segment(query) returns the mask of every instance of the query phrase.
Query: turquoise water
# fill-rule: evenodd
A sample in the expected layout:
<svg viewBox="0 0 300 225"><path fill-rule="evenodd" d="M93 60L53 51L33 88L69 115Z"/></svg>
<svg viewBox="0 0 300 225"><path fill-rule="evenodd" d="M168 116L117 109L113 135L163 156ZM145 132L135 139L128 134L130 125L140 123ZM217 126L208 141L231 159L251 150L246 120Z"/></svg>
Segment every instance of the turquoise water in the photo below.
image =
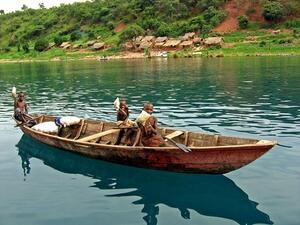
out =
<svg viewBox="0 0 300 225"><path fill-rule="evenodd" d="M153 60L143 60L95 62L53 62L14 64L0 64L0 225L17 224L143 224L278 224L297 225L300 220L300 166L299 162L300 130L300 81L299 77L300 65L300 57L249 57L245 58ZM241 169L222 176L181 174L128 167L90 159L49 147L22 135L11 119L12 109L11 89L14 85L28 94L27 100L33 113L46 113L56 115L76 115L81 117L115 120L116 116L112 104L116 96L126 98L131 110L130 118L135 118L141 110L143 102L150 100L155 104L155 114L162 126L183 128L188 130L262 139L276 139L280 144L256 161Z"/></svg>

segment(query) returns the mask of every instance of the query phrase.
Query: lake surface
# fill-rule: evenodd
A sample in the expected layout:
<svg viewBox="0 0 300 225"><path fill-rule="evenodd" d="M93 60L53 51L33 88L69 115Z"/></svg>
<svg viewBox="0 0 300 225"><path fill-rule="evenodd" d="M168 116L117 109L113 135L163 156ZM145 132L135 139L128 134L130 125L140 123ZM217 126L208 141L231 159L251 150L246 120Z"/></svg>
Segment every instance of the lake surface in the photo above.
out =
<svg viewBox="0 0 300 225"><path fill-rule="evenodd" d="M300 57L276 57L232 58L215 59L172 59L93 62L84 61L0 64L0 225L7 225L50 225L108 224L112 225L141 224L157 225L184 224L228 225L233 224L261 224L300 225ZM139 113L145 101L152 101L155 106L155 114L162 126L183 128L188 130L262 139L276 139L280 144L251 164L236 171L223 175L180 174L129 167L91 159L52 148L24 136L11 119L13 106L10 91L13 86L27 93L27 99L32 113L46 113L56 115L76 115L80 117L115 120L116 116L112 104L117 96L126 98L131 111L130 117L134 119Z"/></svg>

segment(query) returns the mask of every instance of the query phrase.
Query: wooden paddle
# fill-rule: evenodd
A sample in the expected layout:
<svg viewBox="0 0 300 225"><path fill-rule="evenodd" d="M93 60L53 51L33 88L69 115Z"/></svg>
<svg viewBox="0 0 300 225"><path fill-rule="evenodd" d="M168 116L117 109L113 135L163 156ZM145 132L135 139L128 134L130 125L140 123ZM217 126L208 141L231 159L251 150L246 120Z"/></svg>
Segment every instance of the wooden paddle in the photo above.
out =
<svg viewBox="0 0 300 225"><path fill-rule="evenodd" d="M186 145L175 142L172 138L174 138L183 134L185 132L179 131L174 131L173 133L169 134L164 137L165 139L166 140L170 142L183 151L187 153L192 151L190 150L192 149L189 149Z"/></svg>
<svg viewBox="0 0 300 225"><path fill-rule="evenodd" d="M163 138L167 139L167 141L171 142L173 144L181 150L187 153L191 152L192 150L187 147L186 145L182 144L176 142L170 138L166 137Z"/></svg>

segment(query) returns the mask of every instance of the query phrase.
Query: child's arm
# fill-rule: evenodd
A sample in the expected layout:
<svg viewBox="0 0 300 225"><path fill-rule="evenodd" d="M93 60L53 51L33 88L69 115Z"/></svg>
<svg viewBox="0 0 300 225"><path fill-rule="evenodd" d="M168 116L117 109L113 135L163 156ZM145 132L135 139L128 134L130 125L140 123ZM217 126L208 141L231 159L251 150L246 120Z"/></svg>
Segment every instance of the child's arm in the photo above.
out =
<svg viewBox="0 0 300 225"><path fill-rule="evenodd" d="M25 104L25 111L27 115L28 113L28 106L26 102Z"/></svg>

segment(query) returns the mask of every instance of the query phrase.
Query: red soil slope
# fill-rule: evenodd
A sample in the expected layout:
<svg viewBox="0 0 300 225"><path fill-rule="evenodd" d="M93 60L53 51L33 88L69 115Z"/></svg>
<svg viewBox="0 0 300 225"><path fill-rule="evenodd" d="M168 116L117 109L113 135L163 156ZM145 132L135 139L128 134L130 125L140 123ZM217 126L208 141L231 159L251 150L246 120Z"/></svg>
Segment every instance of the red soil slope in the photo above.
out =
<svg viewBox="0 0 300 225"><path fill-rule="evenodd" d="M252 21L262 22L265 20L264 19L261 14L261 6L257 3L253 3L253 1L249 0L230 0L225 3L223 10L225 10L228 14L227 18L220 24L215 28L213 30L214 32L218 32L225 33L230 32L237 31L239 27L237 18L242 15L246 15L246 12L250 9L252 9L248 16L249 20Z"/></svg>
<svg viewBox="0 0 300 225"><path fill-rule="evenodd" d="M126 26L127 25L123 22L119 23L118 26L113 30L117 33L123 31Z"/></svg>

